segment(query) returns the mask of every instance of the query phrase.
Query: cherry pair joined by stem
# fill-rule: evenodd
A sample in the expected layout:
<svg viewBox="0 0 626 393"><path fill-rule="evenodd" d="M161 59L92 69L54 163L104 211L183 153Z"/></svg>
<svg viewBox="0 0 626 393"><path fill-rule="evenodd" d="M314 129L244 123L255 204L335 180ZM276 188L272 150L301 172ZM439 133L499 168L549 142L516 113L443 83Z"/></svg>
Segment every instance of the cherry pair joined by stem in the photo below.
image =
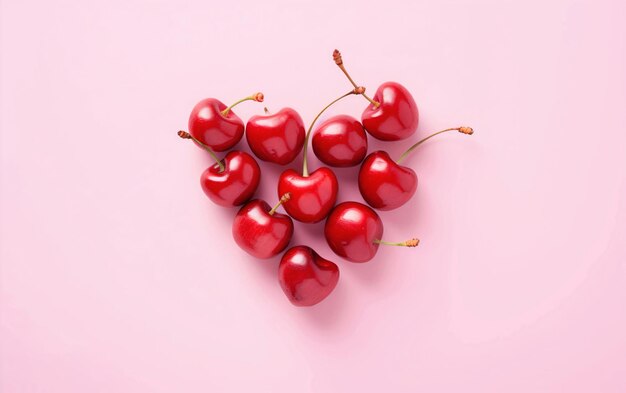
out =
<svg viewBox="0 0 626 393"><path fill-rule="evenodd" d="M359 190L365 201L371 206L380 210L393 210L405 204L414 194L417 188L418 180L416 173L410 168L400 165L419 145L436 135L446 132L455 131L468 135L474 134L471 127L459 127L439 131L417 142L407 150L395 161L384 151L376 151L368 155L360 167L358 178Z"/></svg>
<svg viewBox="0 0 626 393"><path fill-rule="evenodd" d="M385 82L377 89L373 98L368 97L364 92L360 94L369 101L369 105L364 110L361 117L362 123L366 131L376 138L385 141L393 141L405 139L411 136L417 130L419 119L419 113L415 101L409 91L403 86L396 82ZM336 49L333 53L333 58L338 67L342 70L352 85L357 89L357 85L348 73L343 63L342 55Z"/></svg>
<svg viewBox="0 0 626 393"><path fill-rule="evenodd" d="M306 134L303 147L303 165L301 174L292 169L288 169L280 175L277 189L279 196L289 193L291 196L290 200L283 205L288 214L295 219L302 222L313 223L323 220L329 213L335 204L338 191L338 182L334 173L331 169L323 167L309 173L308 166L308 143L311 136L311 132L316 122L322 114L326 110L335 103L350 95L363 93L363 87L352 90L334 100L320 111L312 122Z"/></svg>
<svg viewBox="0 0 626 393"><path fill-rule="evenodd" d="M221 152L229 149L236 145L241 139L244 133L244 125L242 120L233 112L232 108L242 102L251 100L259 102L262 102L264 98L263 94L259 92L238 101L228 107L220 101L214 98L208 98L201 101L195 105L190 115L188 124L189 132L195 141L202 147L207 146L214 151Z"/></svg>
<svg viewBox="0 0 626 393"><path fill-rule="evenodd" d="M385 242L382 238L384 229L382 221L374 210L363 204L351 201L338 204L330 214L325 224L324 234L330 248L339 256L353 262L366 262L374 258L381 244L387 245L413 247L418 246L419 240L413 239L405 242L395 243Z"/></svg>
<svg viewBox="0 0 626 393"><path fill-rule="evenodd" d="M261 172L259 165L253 157L246 153L241 151L230 151L221 161L212 150L202 142L196 139L189 133L185 131L179 131L178 134L182 139L190 139L203 148L209 153L216 162L202 173L201 178L201 186L206 195L215 203L221 206L228 207L238 206L243 204L253 196L260 182Z"/></svg>

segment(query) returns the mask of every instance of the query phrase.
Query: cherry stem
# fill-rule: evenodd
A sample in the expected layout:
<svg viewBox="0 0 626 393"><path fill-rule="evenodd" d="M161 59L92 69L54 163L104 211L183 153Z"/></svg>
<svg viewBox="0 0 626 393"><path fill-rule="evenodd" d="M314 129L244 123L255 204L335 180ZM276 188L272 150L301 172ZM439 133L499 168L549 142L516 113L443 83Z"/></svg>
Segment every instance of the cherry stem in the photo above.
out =
<svg viewBox="0 0 626 393"><path fill-rule="evenodd" d="M266 115L269 114L270 111L269 111L267 107L264 107L264 112Z"/></svg>
<svg viewBox="0 0 626 393"><path fill-rule="evenodd" d="M189 133L185 131L181 130L179 131L178 132L178 136L183 139L190 139L192 140L204 148L211 156L216 162L220 168L219 172L223 172L225 169L225 167L221 160L220 160L210 147L201 142L195 138Z"/></svg>
<svg viewBox="0 0 626 393"><path fill-rule="evenodd" d="M420 241L416 238L415 238L402 242L389 242L381 240L374 240L374 244L379 244L391 246L412 247L417 247Z"/></svg>
<svg viewBox="0 0 626 393"><path fill-rule="evenodd" d="M256 93L252 95L241 99L237 101L222 111L221 114L224 116L228 115L232 108L241 103L246 101L253 100L259 102L263 102L264 98L264 97L263 93L259 92Z"/></svg>
<svg viewBox="0 0 626 393"><path fill-rule="evenodd" d="M421 144L431 138L442 133L452 131L457 131L463 134L469 135L473 135L473 129L470 127L458 127L456 128L451 128L436 132L424 138L413 145L402 154L395 162L399 164L405 160L410 153L414 150Z"/></svg>
<svg viewBox="0 0 626 393"><path fill-rule="evenodd" d="M350 82L354 87L354 88L358 88L358 86L348 73L343 63L342 57L340 52L336 48L333 52L333 58L336 64L346 76ZM379 102L375 101L365 94L365 89L360 94L372 104L376 107L380 106Z"/></svg>
<svg viewBox="0 0 626 393"><path fill-rule="evenodd" d="M353 94L360 94L359 92L365 89L361 87L357 87L341 96L336 99L322 109L317 115L314 119L307 131L305 138L303 149L303 167L302 171L303 177L308 177L309 175L307 159L307 149L310 136L312 130L314 125L321 115L330 107L337 102L346 97Z"/></svg>
<svg viewBox="0 0 626 393"><path fill-rule="evenodd" d="M273 215L276 211L283 203L287 202L290 198L290 193L288 192L281 197L279 201L268 213L269 215Z"/></svg>

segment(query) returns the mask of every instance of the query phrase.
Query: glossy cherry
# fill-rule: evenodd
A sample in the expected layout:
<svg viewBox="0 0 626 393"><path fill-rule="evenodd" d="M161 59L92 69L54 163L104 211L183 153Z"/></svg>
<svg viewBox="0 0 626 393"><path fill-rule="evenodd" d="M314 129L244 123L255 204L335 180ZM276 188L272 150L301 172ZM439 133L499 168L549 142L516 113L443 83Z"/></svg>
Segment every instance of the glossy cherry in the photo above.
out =
<svg viewBox="0 0 626 393"><path fill-rule="evenodd" d="M411 136L417 130L419 119L419 114L417 106L411 94L405 87L398 83L394 82L386 82L379 87L374 95L373 99L364 94L362 94L370 103L363 112L361 117L364 128L375 138L386 141L392 141L405 139ZM335 62L354 86L357 86L348 73L343 63L342 57L339 51L335 50L333 53L333 58Z"/></svg>
<svg viewBox="0 0 626 393"><path fill-rule="evenodd" d="M288 108L284 108L275 113L269 115L266 108L266 115L256 115L250 118L246 126L246 139L252 151L259 159L281 165L285 165L293 161L302 149L305 137L305 128L301 117L294 109Z"/></svg>
<svg viewBox="0 0 626 393"><path fill-rule="evenodd" d="M320 168L310 173L308 172L307 149L313 126L322 113L336 102L352 94L359 94L360 89L354 89L334 100L318 113L307 131L303 148L303 166L301 175L291 169L286 170L280 175L278 185L278 195L280 196L286 193L290 193L291 199L283 205L288 214L295 219L302 222L313 223L323 220L329 213L336 201L338 189L338 181L333 171L325 167Z"/></svg>
<svg viewBox="0 0 626 393"><path fill-rule="evenodd" d="M412 169L400 164L415 148L428 139L443 132L456 131L470 135L474 132L468 127L460 127L443 130L421 140L412 146L395 161L384 151L376 151L368 155L360 167L358 178L359 189L365 201L371 206L380 210L392 210L404 205L415 193L418 183L417 175Z"/></svg>
<svg viewBox="0 0 626 393"><path fill-rule="evenodd" d="M285 194L277 205L272 208L263 200L255 199L249 202L242 207L236 215L233 223L232 232L235 242L246 252L255 257L263 259L270 258L280 253L286 248L290 241L293 234L294 227L291 218L285 214L276 213L276 209L289 198L289 194Z"/></svg>
<svg viewBox="0 0 626 393"><path fill-rule="evenodd" d="M261 175L260 167L254 158L250 155L241 151L231 151L220 161L213 151L195 139L196 143L204 147L215 160L217 162L205 170L201 176L201 186L206 195L216 204L226 207L231 207L241 205L250 199L254 194L259 184ZM184 131L179 131L178 134L181 138L194 140L190 134Z"/></svg>
<svg viewBox="0 0 626 393"><path fill-rule="evenodd" d="M408 241L399 243L390 243L382 240L384 227L382 221L376 212L368 206L357 202L344 202L335 207L326 221L324 232L328 245L338 255L352 262L366 262L372 259L376 254L380 244L399 246L414 247L420 242L415 238Z"/></svg>
<svg viewBox="0 0 626 393"><path fill-rule="evenodd" d="M339 279L339 270L336 264L319 256L314 250L306 246L297 246L289 249L283 256L279 265L279 282L285 294L292 304L299 306L312 306L324 300L335 288Z"/></svg>
<svg viewBox="0 0 626 393"><path fill-rule="evenodd" d="M368 143L366 134L361 123L356 119L347 115L339 115L330 118L323 122L315 131L311 141L313 150L318 159L328 165L336 167L348 167L357 165L362 162L367 152Z"/></svg>
<svg viewBox="0 0 626 393"><path fill-rule="evenodd" d="M201 101L194 107L190 115L188 125L190 134L194 137L194 140L219 152L230 149L240 141L244 132L244 126L243 121L231 110L234 106L244 101L253 100L259 102L263 101L263 93L257 93L240 100L228 107L220 101L214 98L208 98Z"/></svg>

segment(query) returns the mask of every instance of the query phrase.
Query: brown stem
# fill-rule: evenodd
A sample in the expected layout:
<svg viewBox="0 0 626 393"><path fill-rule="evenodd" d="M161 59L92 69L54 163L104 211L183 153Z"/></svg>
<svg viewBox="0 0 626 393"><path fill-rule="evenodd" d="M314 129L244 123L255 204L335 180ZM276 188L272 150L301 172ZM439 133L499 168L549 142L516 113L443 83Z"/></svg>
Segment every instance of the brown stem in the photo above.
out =
<svg viewBox="0 0 626 393"><path fill-rule="evenodd" d="M389 242L381 240L374 240L374 244L379 244L391 246L413 247L417 247L420 241L416 238L415 238L402 242Z"/></svg>
<svg viewBox="0 0 626 393"><path fill-rule="evenodd" d="M413 145L402 154L395 162L399 164L405 160L407 156L421 144L431 138L442 133L452 131L457 131L463 134L469 135L473 135L473 129L470 127L459 127L455 128L451 128L436 132L424 138Z"/></svg>
<svg viewBox="0 0 626 393"><path fill-rule="evenodd" d="M337 65L345 75L354 87L354 88L358 88L358 86L355 82L351 77L344 66L341 54L336 48L333 52L333 59ZM365 94L364 90L359 93L373 105L377 107L381 106L379 102L375 101Z"/></svg>
<svg viewBox="0 0 626 393"><path fill-rule="evenodd" d="M223 172L225 170L225 166L209 146L206 145L195 138L189 133L185 131L181 130L177 133L180 138L185 139L191 139L205 149L217 163L220 169L219 172Z"/></svg>
<svg viewBox="0 0 626 393"><path fill-rule="evenodd" d="M287 202L290 198L290 193L288 192L281 197L279 201L268 213L269 215L273 215L276 211L283 203Z"/></svg>
<svg viewBox="0 0 626 393"><path fill-rule="evenodd" d="M257 102L263 102L264 98L264 97L263 93L259 92L256 93L252 95L241 99L237 101L222 111L221 114L224 116L228 115L232 108L241 103L245 101L253 100Z"/></svg>

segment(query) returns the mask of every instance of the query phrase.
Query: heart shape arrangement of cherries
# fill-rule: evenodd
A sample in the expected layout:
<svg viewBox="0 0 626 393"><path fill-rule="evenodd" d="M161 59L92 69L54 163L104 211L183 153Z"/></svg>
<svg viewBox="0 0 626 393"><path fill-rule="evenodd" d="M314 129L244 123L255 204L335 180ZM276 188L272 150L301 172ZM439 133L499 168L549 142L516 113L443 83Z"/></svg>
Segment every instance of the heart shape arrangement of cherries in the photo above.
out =
<svg viewBox="0 0 626 393"><path fill-rule="evenodd" d="M395 141L407 139L417 130L419 115L415 101L407 89L397 82L386 82L379 87L372 99L365 94L365 88L357 85L346 71L340 52L335 50L332 57L354 88L328 104L316 117L306 132L302 119L293 108L285 108L275 113L254 116L245 124L233 111L234 106L245 101L263 102L263 93L257 93L236 102L228 107L215 98L204 99L193 108L189 120L189 132L179 130L178 135L184 139L190 139L210 154L216 162L201 174L201 188L213 202L224 207L242 206L234 218L232 234L239 247L256 258L265 259L278 255L286 249L294 233L293 219L306 223L316 223L325 219L324 235L332 252L349 261L360 263L372 260L381 245L416 247L420 241L416 239L400 242L383 241L383 222L374 209L390 210L402 207L414 194L417 187L417 176L413 169L400 165L415 148L428 139L443 132L454 131L469 135L474 131L469 127L449 128L435 133L417 142L394 161L386 151L376 151L367 155L368 146L367 133L381 141ZM289 300L296 306L312 306L324 300L334 289L339 279L338 265L322 257L308 246L298 245L287 250L283 255L278 268L279 283ZM303 151L302 172L287 168L280 176L277 187L279 202L272 208L265 200L252 199L260 182L261 169L254 157L242 151L231 150L220 160L216 154L233 148L243 137L244 131L250 149L259 160L280 165L288 165ZM325 166L309 172L307 157L309 139L317 159L331 167L353 167L359 165L358 184L360 192L367 205L352 200L336 205L339 183L332 169ZM327 119L312 133L314 125L323 112L336 102L350 95L361 95L369 102L359 120L347 115L339 115ZM276 212L281 205L288 215Z"/></svg>

